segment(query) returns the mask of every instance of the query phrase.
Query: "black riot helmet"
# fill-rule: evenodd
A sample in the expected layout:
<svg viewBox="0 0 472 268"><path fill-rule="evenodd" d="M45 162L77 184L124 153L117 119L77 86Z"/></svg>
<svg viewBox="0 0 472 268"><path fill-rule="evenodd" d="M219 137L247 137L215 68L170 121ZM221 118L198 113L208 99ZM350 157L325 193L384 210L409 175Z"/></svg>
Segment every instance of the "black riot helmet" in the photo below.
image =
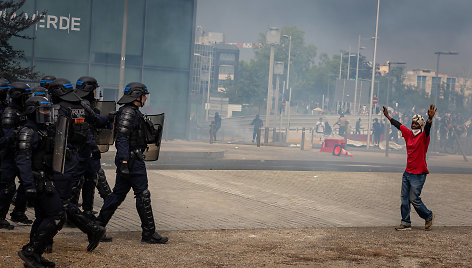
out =
<svg viewBox="0 0 472 268"><path fill-rule="evenodd" d="M57 103L61 101L76 102L82 100L77 96L74 91L73 86L69 80L61 78L59 78L50 83L49 86L48 91L51 96L53 103Z"/></svg>
<svg viewBox="0 0 472 268"><path fill-rule="evenodd" d="M134 82L127 84L124 90L124 94L120 99L117 104L125 104L130 103L134 101L138 98L143 96L149 94L149 92L147 88L144 84L137 82ZM141 104L143 103L140 100Z"/></svg>
<svg viewBox="0 0 472 268"><path fill-rule="evenodd" d="M100 98L100 92L96 92L99 87L97 80L95 78L87 76L82 76L77 80L76 85L76 89L75 93L81 98L82 98L86 99L92 102Z"/></svg>
<svg viewBox="0 0 472 268"><path fill-rule="evenodd" d="M21 82L15 82L10 84L9 93L10 99L11 97L12 102L22 107L24 107L25 102L29 97L32 93L30 86L28 84Z"/></svg>
<svg viewBox="0 0 472 268"><path fill-rule="evenodd" d="M40 82L40 86L44 88L48 89L50 83L52 83L56 78L57 77L50 75L48 75L41 78Z"/></svg>
<svg viewBox="0 0 472 268"><path fill-rule="evenodd" d="M42 96L47 97L48 95L47 89L43 87L39 86L34 88L33 89L33 96Z"/></svg>
<svg viewBox="0 0 472 268"><path fill-rule="evenodd" d="M6 102L7 97L9 89L10 89L10 85L8 80L3 78L0 78L0 103L2 103Z"/></svg>
<svg viewBox="0 0 472 268"><path fill-rule="evenodd" d="M26 100L25 104L25 108L23 114L26 115L37 123L40 124L49 124L54 122L54 109L52 104L48 98L44 96L32 96Z"/></svg>

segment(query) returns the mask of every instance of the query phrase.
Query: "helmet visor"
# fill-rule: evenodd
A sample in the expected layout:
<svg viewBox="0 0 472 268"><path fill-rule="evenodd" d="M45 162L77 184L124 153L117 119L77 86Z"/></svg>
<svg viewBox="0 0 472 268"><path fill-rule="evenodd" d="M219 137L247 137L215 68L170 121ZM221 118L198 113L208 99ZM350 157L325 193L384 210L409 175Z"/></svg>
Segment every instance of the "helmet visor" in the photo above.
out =
<svg viewBox="0 0 472 268"><path fill-rule="evenodd" d="M46 124L53 123L54 121L54 108L52 107L39 107L36 112L36 122L40 124Z"/></svg>

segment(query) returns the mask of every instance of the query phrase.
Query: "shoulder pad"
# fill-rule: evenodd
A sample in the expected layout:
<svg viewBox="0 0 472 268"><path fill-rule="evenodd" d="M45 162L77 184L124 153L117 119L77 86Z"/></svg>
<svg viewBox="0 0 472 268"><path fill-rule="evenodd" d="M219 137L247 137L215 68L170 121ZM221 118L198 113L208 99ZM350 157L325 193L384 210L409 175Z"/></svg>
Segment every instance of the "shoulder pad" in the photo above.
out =
<svg viewBox="0 0 472 268"><path fill-rule="evenodd" d="M117 120L117 126L116 128L118 136L127 136L132 132L133 126L134 121L136 116L137 115L136 110L131 107L127 106L126 106L122 108L121 107Z"/></svg>
<svg viewBox="0 0 472 268"><path fill-rule="evenodd" d="M119 110L120 112L125 113L136 113L137 109L129 105L128 105L121 107Z"/></svg>
<svg viewBox="0 0 472 268"><path fill-rule="evenodd" d="M29 153L32 149L33 142L35 133L33 129L27 127L23 127L20 131L18 135L18 153L22 153L29 154Z"/></svg>
<svg viewBox="0 0 472 268"><path fill-rule="evenodd" d="M20 114L18 110L12 107L6 107L4 111L2 117L2 127L5 128L13 128L17 126L19 124L20 120Z"/></svg>

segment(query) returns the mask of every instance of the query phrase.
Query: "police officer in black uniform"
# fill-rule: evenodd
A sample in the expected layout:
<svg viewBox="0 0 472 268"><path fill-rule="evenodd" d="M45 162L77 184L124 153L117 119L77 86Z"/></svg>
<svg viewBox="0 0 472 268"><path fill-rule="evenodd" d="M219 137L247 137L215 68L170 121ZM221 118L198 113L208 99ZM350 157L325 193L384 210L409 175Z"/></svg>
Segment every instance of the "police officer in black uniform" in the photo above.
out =
<svg viewBox="0 0 472 268"><path fill-rule="evenodd" d="M115 160L117 171L115 186L111 195L106 198L97 220L104 226L107 224L118 207L124 200L128 192L132 187L135 195L137 211L141 220L142 234L142 242L153 244L164 244L168 241L167 237L160 236L155 229L155 224L151 205L150 192L148 189L148 182L145 164L143 160L143 152L147 146L148 142L146 138L147 124L143 115L138 109L144 106L149 91L145 85L136 81L127 85L123 96L118 103L123 105L119 110L115 121L116 125L116 134L115 145L117 149Z"/></svg>
<svg viewBox="0 0 472 268"><path fill-rule="evenodd" d="M95 187L97 188L100 196L103 200L112 192L106 178L105 173L100 164L101 154L95 139L96 131L97 128L108 128L111 124L109 118L100 114L100 112L96 107L97 99L96 99L98 84L97 80L94 77L84 76L78 79L76 83L76 89L75 93L81 98L83 106L90 110L88 111L96 115L94 122L90 126L90 134L89 132L90 143L83 147L79 153L80 157L80 163L81 167L78 175L84 177L80 178L76 178L76 184L73 190L73 201L77 204L80 191L82 187L82 208L85 214L93 218L93 204L95 191Z"/></svg>
<svg viewBox="0 0 472 268"><path fill-rule="evenodd" d="M52 163L54 151L54 121L52 105L47 97L37 96L32 96L26 101L24 115L27 117L26 122L19 132L18 137L18 144L16 158L16 163L23 181L27 199L34 204L35 214L35 220L32 226L30 236L30 241L17 253L25 263L25 267L55 267L54 263L41 257L46 247L57 233L62 227L66 218L60 197L54 185Z"/></svg>
<svg viewBox="0 0 472 268"><path fill-rule="evenodd" d="M8 92L10 88L8 80L4 78L0 77L0 119L1 119L4 110L8 105L7 96L8 98ZM3 137L2 125L1 120L0 121L0 139L4 138ZM3 148L3 145L2 148L0 148L0 167L1 165L1 156ZM1 176L1 168L0 170L0 178ZM3 140L2 139L2 144L3 144Z"/></svg>
<svg viewBox="0 0 472 268"><path fill-rule="evenodd" d="M72 84L67 79L57 78L48 86L48 91L51 96L52 103L60 105L58 114L66 117L70 120L67 143L67 150L64 170L64 174L55 174L54 178L56 187L63 202L64 208L66 212L68 220L70 221L82 231L88 235L89 244L86 250L91 251L97 247L101 239L105 233L105 228L100 226L90 219L74 204L70 201L73 181L79 171L80 166L78 153L84 145L88 143L89 122L96 119L89 119L96 116L93 114L87 114L85 109L80 103L81 100L74 92Z"/></svg>
<svg viewBox="0 0 472 268"><path fill-rule="evenodd" d="M14 227L5 219L15 192L15 176L20 178L20 184L16 192L15 207L10 215L12 221L27 224L33 223L25 216L26 206L26 201L22 179L19 175L19 171L16 166L14 156L16 152L16 143L17 133L26 119L22 114L26 100L31 94L31 89L27 84L20 82L15 82L10 84L9 89L9 94L11 101L3 112L2 119L2 126L3 136L0 141L0 148L2 148L1 163L0 194L0 228L13 229Z"/></svg>
<svg viewBox="0 0 472 268"><path fill-rule="evenodd" d="M8 79L0 78L0 116L2 115L4 110L8 105L7 96L8 96L8 92L10 88ZM4 137L3 132L3 128L1 122L3 120L0 120L0 142L1 146L0 151L0 166L1 168L1 162L2 156L4 153L5 146L7 141ZM3 217L4 218L0 218L0 228L11 229L15 228ZM0 191L3 192L8 191L8 187L4 185L0 185ZM0 199L0 203L1 202L9 202L6 200ZM2 173L0 168L0 177L1 179L1 173ZM0 194L0 198L1 198L2 194Z"/></svg>

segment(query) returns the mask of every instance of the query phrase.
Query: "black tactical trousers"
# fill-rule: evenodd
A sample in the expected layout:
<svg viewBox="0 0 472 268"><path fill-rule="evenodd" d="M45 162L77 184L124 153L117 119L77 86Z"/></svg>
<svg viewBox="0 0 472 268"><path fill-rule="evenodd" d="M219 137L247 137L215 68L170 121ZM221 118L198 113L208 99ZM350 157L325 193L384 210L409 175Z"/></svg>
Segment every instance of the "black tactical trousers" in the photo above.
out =
<svg viewBox="0 0 472 268"><path fill-rule="evenodd" d="M16 191L15 207L14 210L15 213L24 214L26 210L26 206L25 191L23 186L21 182L17 190L15 184L15 179L19 173L18 169L15 164L14 160L6 158L1 160L1 168L2 170L0 178L0 219L5 219L14 195Z"/></svg>

